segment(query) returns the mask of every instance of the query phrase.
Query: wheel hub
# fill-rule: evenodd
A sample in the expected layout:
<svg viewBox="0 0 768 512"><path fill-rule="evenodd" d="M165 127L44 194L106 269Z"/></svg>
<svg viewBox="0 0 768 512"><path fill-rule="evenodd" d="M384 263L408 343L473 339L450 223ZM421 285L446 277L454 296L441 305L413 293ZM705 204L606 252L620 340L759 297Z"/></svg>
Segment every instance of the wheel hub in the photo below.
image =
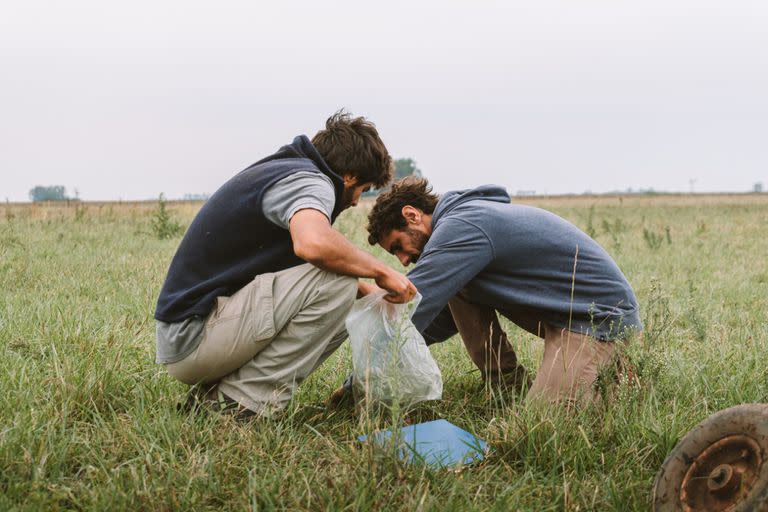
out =
<svg viewBox="0 0 768 512"><path fill-rule="evenodd" d="M758 475L763 462L759 445L754 439L745 435L731 435L719 440L708 447L693 461L682 482L680 494L680 500L685 512L707 511L716 512L727 511L735 507L749 492Z"/></svg>

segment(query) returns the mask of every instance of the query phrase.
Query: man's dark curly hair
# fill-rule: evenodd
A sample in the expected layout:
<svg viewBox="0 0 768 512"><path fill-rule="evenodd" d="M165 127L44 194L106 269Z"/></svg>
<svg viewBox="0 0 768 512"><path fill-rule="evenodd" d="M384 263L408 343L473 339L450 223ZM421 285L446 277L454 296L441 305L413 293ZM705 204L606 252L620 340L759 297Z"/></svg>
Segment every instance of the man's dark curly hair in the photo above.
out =
<svg viewBox="0 0 768 512"><path fill-rule="evenodd" d="M394 183L391 188L383 192L378 196L374 205L368 216L368 223L367 230L369 234L368 241L370 245L374 245L393 230L406 228L406 220L402 214L402 209L406 204L418 209L427 214L432 214L439 199L438 195L432 193L432 189L425 178L409 176Z"/></svg>
<svg viewBox="0 0 768 512"><path fill-rule="evenodd" d="M325 129L318 132L312 139L312 143L332 170L340 175L349 174L357 178L358 183L371 183L374 188L383 188L392 180L393 170L393 162L373 123L362 117L354 117L350 114L340 110L327 119Z"/></svg>

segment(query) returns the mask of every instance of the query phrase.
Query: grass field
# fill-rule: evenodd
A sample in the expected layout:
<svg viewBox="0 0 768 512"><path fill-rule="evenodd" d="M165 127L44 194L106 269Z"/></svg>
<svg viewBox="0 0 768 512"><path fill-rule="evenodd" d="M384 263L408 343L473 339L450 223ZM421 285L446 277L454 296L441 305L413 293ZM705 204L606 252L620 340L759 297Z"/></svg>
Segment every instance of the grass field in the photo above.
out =
<svg viewBox="0 0 768 512"><path fill-rule="evenodd" d="M307 380L284 417L245 424L210 413L189 414L176 411L187 390L154 364L154 302L180 237L159 240L152 229L156 203L0 205L0 510L621 510L647 510L654 473L680 437L710 413L743 402L768 402L768 194L759 195L538 198L523 201L556 212L591 234L612 254L636 290L647 330L643 341L626 349L638 372L640 384L620 386L613 401L573 415L528 407L513 396L500 397L483 386L457 337L432 349L445 378L443 401L419 405L405 416L411 422L445 418L487 440L492 448L486 462L458 473L402 466L394 457L359 446L355 439L370 428L350 410L325 411L321 403L351 369L346 345ZM524 365L536 371L543 343L506 323ZM363 206L340 217L337 227L360 245L364 245ZM172 216L186 226L200 203L170 203Z"/></svg>

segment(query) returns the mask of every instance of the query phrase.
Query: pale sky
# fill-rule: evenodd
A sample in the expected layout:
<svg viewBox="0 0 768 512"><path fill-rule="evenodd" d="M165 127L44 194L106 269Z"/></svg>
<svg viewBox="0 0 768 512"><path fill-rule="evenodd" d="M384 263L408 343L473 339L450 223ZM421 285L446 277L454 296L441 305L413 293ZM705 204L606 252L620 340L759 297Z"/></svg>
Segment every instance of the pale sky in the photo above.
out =
<svg viewBox="0 0 768 512"><path fill-rule="evenodd" d="M768 187L768 3L763 0L523 1L291 1L68 1L2 0L0 7L0 200L25 201L34 185L62 185L85 200L140 199L210 193L238 171L302 134L314 135L329 114L342 107L373 120L394 157L412 157L439 192L496 182L514 192L575 193L646 188L671 191L749 191L757 181Z"/></svg>

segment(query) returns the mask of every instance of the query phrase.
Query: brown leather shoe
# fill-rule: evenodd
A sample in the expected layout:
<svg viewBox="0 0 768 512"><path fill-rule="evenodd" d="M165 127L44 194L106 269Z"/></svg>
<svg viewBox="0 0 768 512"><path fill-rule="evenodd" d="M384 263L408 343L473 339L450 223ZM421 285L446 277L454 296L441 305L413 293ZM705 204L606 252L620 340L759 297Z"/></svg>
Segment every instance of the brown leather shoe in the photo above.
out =
<svg viewBox="0 0 768 512"><path fill-rule="evenodd" d="M242 421L246 421L256 416L256 413L244 407L237 402L218 390L216 384L204 386L193 386L188 393L185 402L178 405L179 411L188 412L198 412L203 408L217 413L231 415L236 419Z"/></svg>
<svg viewBox="0 0 768 512"><path fill-rule="evenodd" d="M329 409L337 409L351 407L354 403L353 389L345 384L334 391L325 401L325 407Z"/></svg>

